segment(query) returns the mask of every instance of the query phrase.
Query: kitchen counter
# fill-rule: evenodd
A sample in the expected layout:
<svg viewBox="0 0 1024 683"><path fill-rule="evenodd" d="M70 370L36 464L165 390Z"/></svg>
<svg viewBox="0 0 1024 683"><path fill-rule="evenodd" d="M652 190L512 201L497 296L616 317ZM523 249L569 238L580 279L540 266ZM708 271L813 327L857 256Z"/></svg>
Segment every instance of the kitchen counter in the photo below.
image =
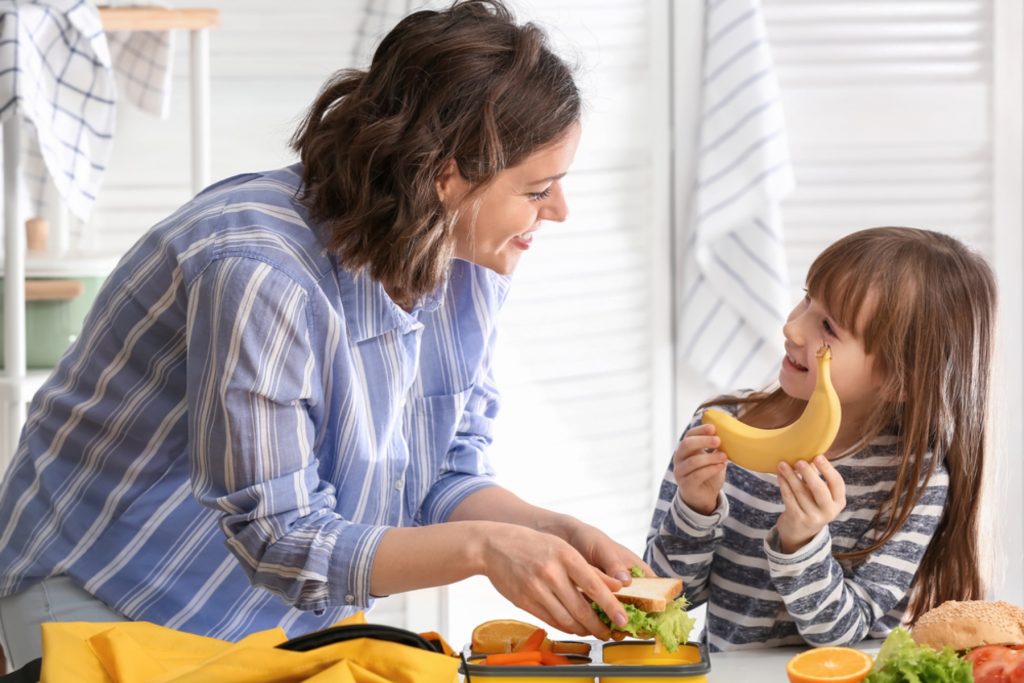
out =
<svg viewBox="0 0 1024 683"><path fill-rule="evenodd" d="M807 649L799 647L772 648L715 653L711 653L711 669L708 675L708 683L787 683L786 664L793 656ZM875 656L881 643L880 639L863 642L855 647Z"/></svg>

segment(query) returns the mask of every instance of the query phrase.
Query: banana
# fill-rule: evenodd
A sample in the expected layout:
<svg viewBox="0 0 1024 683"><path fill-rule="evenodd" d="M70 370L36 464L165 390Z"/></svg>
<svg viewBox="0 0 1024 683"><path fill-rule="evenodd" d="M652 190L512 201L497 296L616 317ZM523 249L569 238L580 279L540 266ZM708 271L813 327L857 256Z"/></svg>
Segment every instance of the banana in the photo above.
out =
<svg viewBox="0 0 1024 683"><path fill-rule="evenodd" d="M841 405L830 379L831 348L825 344L817 352L817 383L800 417L788 426L775 429L761 429L745 424L725 411L714 409L706 410L701 421L705 424L713 424L721 443L719 449L725 452L731 461L749 470L776 474L778 462L784 461L792 465L801 460L808 460L828 450L837 435L841 420Z"/></svg>

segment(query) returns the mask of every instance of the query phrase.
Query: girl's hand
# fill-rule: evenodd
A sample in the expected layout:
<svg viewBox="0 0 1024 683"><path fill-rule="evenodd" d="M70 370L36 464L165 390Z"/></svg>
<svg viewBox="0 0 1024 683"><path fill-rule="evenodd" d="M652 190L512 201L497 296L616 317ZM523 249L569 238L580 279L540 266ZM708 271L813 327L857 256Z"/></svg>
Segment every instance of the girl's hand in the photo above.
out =
<svg viewBox="0 0 1024 683"><path fill-rule="evenodd" d="M841 476L824 456L819 455L810 463L799 461L794 468L783 462L778 467L780 492L785 506L776 523L782 553L788 554L796 551L812 539L846 507L845 484Z"/></svg>
<svg viewBox="0 0 1024 683"><path fill-rule="evenodd" d="M593 635L604 641L611 637L610 629L602 622L590 605L590 600L595 601L616 624L625 625L627 619L622 604L612 595L612 591L621 589L621 583L594 567L569 543L554 535L511 524L500 524L500 534L491 535L483 542L483 572L499 592L516 605L545 622L563 631L583 636Z"/></svg>
<svg viewBox="0 0 1024 683"><path fill-rule="evenodd" d="M727 463L726 454L716 449L720 444L719 438L714 435L714 425L700 425L687 431L677 447L673 460L673 469L680 496L684 503L696 512L706 515L713 513L717 506L719 493L724 485Z"/></svg>

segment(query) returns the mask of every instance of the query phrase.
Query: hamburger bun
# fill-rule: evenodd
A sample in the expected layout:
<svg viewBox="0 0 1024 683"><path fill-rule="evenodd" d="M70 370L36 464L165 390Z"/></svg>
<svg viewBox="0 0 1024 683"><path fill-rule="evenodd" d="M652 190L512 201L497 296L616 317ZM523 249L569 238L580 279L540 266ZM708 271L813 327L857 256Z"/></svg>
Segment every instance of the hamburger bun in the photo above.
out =
<svg viewBox="0 0 1024 683"><path fill-rule="evenodd" d="M927 612L919 618L912 628L912 638L919 644L938 650L948 645L956 650L967 650L985 645L1013 645L1024 644L1024 609L1004 601L948 601Z"/></svg>

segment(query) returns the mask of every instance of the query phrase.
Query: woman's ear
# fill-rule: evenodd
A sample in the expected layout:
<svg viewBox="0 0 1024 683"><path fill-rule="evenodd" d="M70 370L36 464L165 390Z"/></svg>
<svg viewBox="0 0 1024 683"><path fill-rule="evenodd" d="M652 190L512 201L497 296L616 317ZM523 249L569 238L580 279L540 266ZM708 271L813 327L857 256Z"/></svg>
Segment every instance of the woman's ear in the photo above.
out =
<svg viewBox="0 0 1024 683"><path fill-rule="evenodd" d="M435 187L439 200L449 209L458 203L465 195L471 185L462 175L455 160L450 158L445 164L435 180Z"/></svg>

